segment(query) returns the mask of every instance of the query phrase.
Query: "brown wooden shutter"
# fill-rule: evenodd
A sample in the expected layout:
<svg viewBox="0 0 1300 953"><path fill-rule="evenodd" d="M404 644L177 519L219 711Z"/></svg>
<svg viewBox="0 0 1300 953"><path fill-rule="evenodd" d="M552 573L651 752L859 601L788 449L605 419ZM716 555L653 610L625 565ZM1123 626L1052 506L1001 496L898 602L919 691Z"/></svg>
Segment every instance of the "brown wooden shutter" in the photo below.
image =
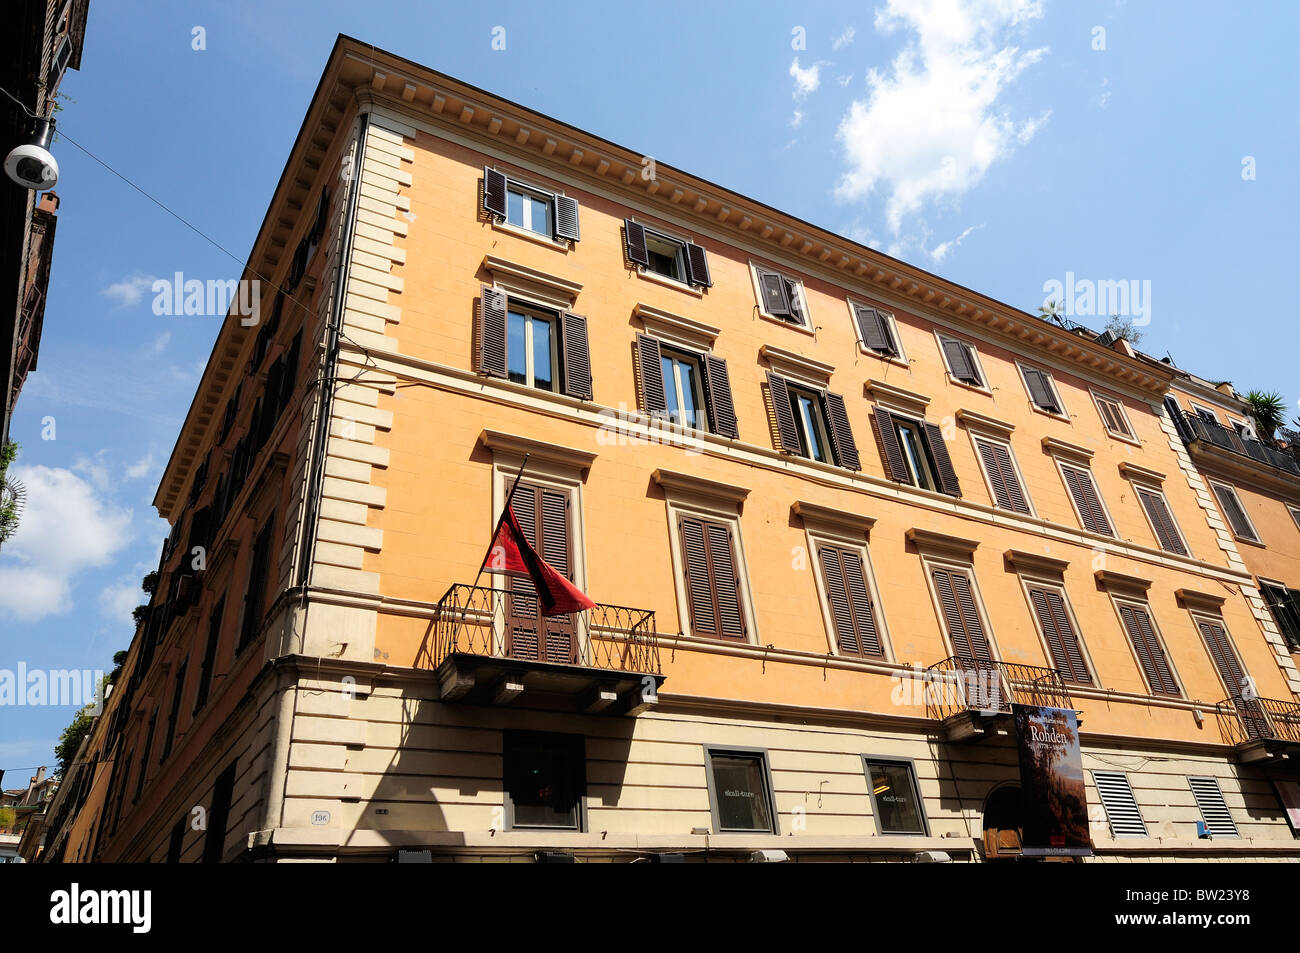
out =
<svg viewBox="0 0 1300 953"><path fill-rule="evenodd" d="M1236 493L1235 489L1211 483L1211 487L1235 535L1246 540L1258 541L1258 537L1254 531L1242 505Z"/></svg>
<svg viewBox="0 0 1300 953"><path fill-rule="evenodd" d="M718 635L717 616L713 595L711 575L709 569L703 520L691 517L682 517L679 524L689 604L689 620L692 635Z"/></svg>
<svg viewBox="0 0 1300 953"><path fill-rule="evenodd" d="M975 442L994 491L995 502L1001 508L1025 514L1030 512L1027 502L1012 462L1009 449L1004 445L976 438Z"/></svg>
<svg viewBox="0 0 1300 953"><path fill-rule="evenodd" d="M1130 438L1132 435L1126 421L1120 405L1110 398L1098 397L1098 403L1101 408L1104 421L1109 430Z"/></svg>
<svg viewBox="0 0 1300 953"><path fill-rule="evenodd" d="M732 533L730 527L717 523L710 523L706 526L709 549L709 555L718 607L718 616L722 637L741 639L745 634L744 616L740 604L738 576L735 565Z"/></svg>
<svg viewBox="0 0 1300 953"><path fill-rule="evenodd" d="M679 523L689 603L692 634L718 636L723 638L742 639L746 632L743 610L741 606L731 527L724 524L692 517L680 517Z"/></svg>
<svg viewBox="0 0 1300 953"><path fill-rule="evenodd" d="M838 646L841 653L874 657L884 656L877 630L861 557L856 551L838 547L824 546L819 548L825 584Z"/></svg>
<svg viewBox="0 0 1300 953"><path fill-rule="evenodd" d="M580 240L579 212L579 203L572 197L557 194L554 198L554 235L556 239L576 242Z"/></svg>
<svg viewBox="0 0 1300 953"><path fill-rule="evenodd" d="M768 370L767 377L771 402L777 425L778 449L783 452L799 455L804 453L791 402L788 386L784 378Z"/></svg>
<svg viewBox="0 0 1300 953"><path fill-rule="evenodd" d="M992 660L991 650L974 602L968 579L965 573L933 568L932 575L955 655L960 658L986 662Z"/></svg>
<svg viewBox="0 0 1300 953"><path fill-rule="evenodd" d="M1031 397L1036 406L1044 410L1054 413L1060 413L1061 409L1050 377L1043 372L1033 368L1025 367L1023 371Z"/></svg>
<svg viewBox="0 0 1300 953"><path fill-rule="evenodd" d="M762 291L764 308L771 316L789 319L793 317L792 310L785 283L781 275L777 273L760 270L758 273L760 286Z"/></svg>
<svg viewBox="0 0 1300 953"><path fill-rule="evenodd" d="M626 218L624 225L626 252L629 261L647 268L649 264L649 256L645 230L643 226Z"/></svg>
<svg viewBox="0 0 1300 953"><path fill-rule="evenodd" d="M1300 650L1300 592L1267 583L1260 583L1260 589L1288 646L1294 651Z"/></svg>
<svg viewBox="0 0 1300 953"><path fill-rule="evenodd" d="M884 462L887 475L894 481L911 484L912 480L903 455L894 426L892 413L882 408L877 408L872 415L873 424Z"/></svg>
<svg viewBox="0 0 1300 953"><path fill-rule="evenodd" d="M510 573L507 584L510 592L507 615L507 653L512 657L538 661L541 655L539 599L530 577L524 573ZM538 493L540 488L520 482L511 501L511 507L525 537L533 547L537 548Z"/></svg>
<svg viewBox="0 0 1300 953"><path fill-rule="evenodd" d="M1068 489L1076 504L1084 528L1099 535L1114 536L1113 531L1101 503L1090 471L1063 464L1062 469L1064 473Z"/></svg>
<svg viewBox="0 0 1300 953"><path fill-rule="evenodd" d="M1156 635L1148 613L1144 608L1125 605L1120 607L1120 615L1152 693L1179 696L1180 692L1163 649Z"/></svg>
<svg viewBox="0 0 1300 953"><path fill-rule="evenodd" d="M1055 590L1033 587L1030 591L1031 601L1050 653L1053 665L1065 680L1086 684L1092 682L1077 636L1071 624L1061 594Z"/></svg>
<svg viewBox="0 0 1300 953"><path fill-rule="evenodd" d="M704 353L702 360L704 365L705 389L709 418L714 433L733 439L738 439L738 424L733 403L726 360Z"/></svg>
<svg viewBox="0 0 1300 953"><path fill-rule="evenodd" d="M479 319L478 373L503 378L507 376L506 342L507 300L504 292L486 286L481 289Z"/></svg>
<svg viewBox="0 0 1300 953"><path fill-rule="evenodd" d="M561 351L564 378L562 391L569 396L587 400L592 399L592 386L591 371L586 318L566 311L562 316Z"/></svg>
<svg viewBox="0 0 1300 953"><path fill-rule="evenodd" d="M841 467L856 471L861 470L860 460L842 396L834 393L824 392L824 399L831 440L836 460Z"/></svg>
<svg viewBox="0 0 1300 953"><path fill-rule="evenodd" d="M685 258L688 283L699 286L708 287L712 285L705 249L701 246L687 241L685 245Z"/></svg>
<svg viewBox="0 0 1300 953"><path fill-rule="evenodd" d="M493 214L505 218L507 214L507 177L498 171L485 167L484 172L483 205L484 209Z"/></svg>
<svg viewBox="0 0 1300 953"><path fill-rule="evenodd" d="M896 356L898 352L895 346L885 317L876 310L855 305L854 312L859 329L861 342L870 349L887 354Z"/></svg>
<svg viewBox="0 0 1300 953"><path fill-rule="evenodd" d="M1198 625L1212 658L1244 727L1251 738L1268 737L1271 733L1267 718L1259 701L1254 692L1252 683L1248 677L1222 625L1212 621L1198 620Z"/></svg>
<svg viewBox="0 0 1300 953"><path fill-rule="evenodd" d="M981 382L968 346L960 341L949 339L943 339L942 344L952 376L956 379L979 386Z"/></svg>
<svg viewBox="0 0 1300 953"><path fill-rule="evenodd" d="M573 581L569 511L569 495L566 491L550 488L540 488L542 543L540 549L543 559L566 578ZM545 660L552 663L571 664L576 660L572 614L543 618Z"/></svg>
<svg viewBox="0 0 1300 953"><path fill-rule="evenodd" d="M943 437L942 430L935 424L926 421L923 426L928 446L936 467L941 492L957 497L961 496L960 485Z"/></svg>
<svg viewBox="0 0 1300 953"><path fill-rule="evenodd" d="M1151 522L1161 547L1167 551L1184 556L1188 555L1163 496L1139 488L1137 492L1140 500Z"/></svg>
<svg viewBox="0 0 1300 953"><path fill-rule="evenodd" d="M637 365L642 411L652 416L667 416L666 394L660 346L657 340L647 335L638 333L636 339Z"/></svg>

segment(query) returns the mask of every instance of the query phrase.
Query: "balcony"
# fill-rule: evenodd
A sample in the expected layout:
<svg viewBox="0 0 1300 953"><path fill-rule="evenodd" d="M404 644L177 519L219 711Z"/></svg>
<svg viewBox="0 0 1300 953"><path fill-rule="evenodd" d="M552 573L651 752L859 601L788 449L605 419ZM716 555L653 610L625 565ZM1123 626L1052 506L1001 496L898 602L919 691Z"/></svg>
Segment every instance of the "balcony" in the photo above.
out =
<svg viewBox="0 0 1300 953"><path fill-rule="evenodd" d="M1248 458L1256 463L1300 477L1300 461L1289 452L1238 432L1234 429L1195 414L1190 414L1180 410L1174 417L1174 422L1180 436L1190 449L1194 444L1210 452L1225 451L1231 456L1226 459L1231 462L1235 458Z"/></svg>
<svg viewBox="0 0 1300 953"><path fill-rule="evenodd" d="M663 683L653 611L601 604L582 612L547 618L538 616L538 597L524 584L513 590L455 584L449 588L438 604L432 636L416 666L433 670L443 701L501 705L516 703L592 714L637 715L657 703L658 688Z"/></svg>
<svg viewBox="0 0 1300 953"><path fill-rule="evenodd" d="M1068 709L1074 706L1065 683L1054 669L1008 662L953 656L928 667L924 676L927 716L941 722L948 741L976 741L1011 734L1012 704Z"/></svg>
<svg viewBox="0 0 1300 953"><path fill-rule="evenodd" d="M1214 706L1224 743L1234 746L1240 761L1247 763L1273 759L1284 760L1300 753L1300 701L1257 698L1225 699Z"/></svg>

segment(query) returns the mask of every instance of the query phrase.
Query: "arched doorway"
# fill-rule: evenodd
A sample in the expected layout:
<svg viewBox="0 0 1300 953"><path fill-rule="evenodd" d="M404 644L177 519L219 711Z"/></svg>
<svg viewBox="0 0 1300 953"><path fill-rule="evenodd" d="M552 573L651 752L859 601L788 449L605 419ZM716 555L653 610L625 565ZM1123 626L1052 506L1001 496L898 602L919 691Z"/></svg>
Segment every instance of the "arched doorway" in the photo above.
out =
<svg viewBox="0 0 1300 953"><path fill-rule="evenodd" d="M1021 792L1019 786L1008 784L997 788L990 793L984 804L983 817L983 840L986 860L1016 859L1022 856L1023 828L1021 817Z"/></svg>

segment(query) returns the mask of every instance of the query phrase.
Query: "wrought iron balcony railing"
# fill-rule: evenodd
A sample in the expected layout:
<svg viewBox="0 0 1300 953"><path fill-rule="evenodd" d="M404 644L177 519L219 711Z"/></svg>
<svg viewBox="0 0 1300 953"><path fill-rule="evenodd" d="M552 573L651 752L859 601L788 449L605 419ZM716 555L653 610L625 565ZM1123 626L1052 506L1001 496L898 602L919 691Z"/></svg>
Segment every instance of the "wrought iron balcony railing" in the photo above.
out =
<svg viewBox="0 0 1300 953"><path fill-rule="evenodd" d="M953 715L965 712L1009 714L1013 704L1058 708L1074 708L1066 685L1058 672L1052 669L1022 664L954 656L928 667L925 674L927 716L941 721Z"/></svg>
<svg viewBox="0 0 1300 953"><path fill-rule="evenodd" d="M1179 410L1174 418L1176 427L1184 443L1202 441L1234 453L1251 458L1256 461L1300 476L1300 461L1292 454L1250 436L1241 434L1234 429L1195 414L1190 414Z"/></svg>
<svg viewBox="0 0 1300 953"><path fill-rule="evenodd" d="M661 671L654 611L600 604L587 611L546 618L539 616L539 599L525 582L520 589L512 590L457 584L450 587L439 602L432 645L422 663L435 669L449 656L459 653L485 657L567 665L640 675L659 675Z"/></svg>
<svg viewBox="0 0 1300 953"><path fill-rule="evenodd" d="M1229 699L1219 702L1215 707L1221 732L1226 743L1233 745L1243 744L1255 741L1277 741L1300 744L1300 702L1265 698Z"/></svg>

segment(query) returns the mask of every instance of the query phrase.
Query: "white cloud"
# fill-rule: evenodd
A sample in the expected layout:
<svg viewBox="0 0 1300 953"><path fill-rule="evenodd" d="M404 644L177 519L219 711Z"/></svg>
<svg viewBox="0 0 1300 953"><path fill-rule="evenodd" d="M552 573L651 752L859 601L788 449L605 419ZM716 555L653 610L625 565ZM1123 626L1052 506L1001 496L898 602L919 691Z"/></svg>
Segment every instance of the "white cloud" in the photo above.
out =
<svg viewBox="0 0 1300 953"><path fill-rule="evenodd" d="M1051 112L1027 121L1013 119L998 102L1010 83L1047 53L1046 47L1023 51L1011 41L1020 26L1043 15L1040 0L888 0L885 8L877 11L875 26L883 34L905 29L913 34L885 72L872 69L867 75L868 97L852 103L837 132L849 167L835 189L841 201L860 201L879 188L886 191L885 214L891 229L897 235L903 219L933 200L959 197L980 181L989 167L1032 137Z"/></svg>
<svg viewBox="0 0 1300 953"><path fill-rule="evenodd" d="M144 276L136 274L109 285L101 290L100 294L115 302L118 308L137 305L142 299L146 290L150 290L155 279L151 276Z"/></svg>
<svg viewBox="0 0 1300 953"><path fill-rule="evenodd" d="M1101 91L1095 101L1098 108L1105 109L1108 105L1113 92L1109 87L1110 83L1109 78L1103 78L1100 85Z"/></svg>
<svg viewBox="0 0 1300 953"><path fill-rule="evenodd" d="M793 95L795 100L801 100L818 89L820 85L820 73L821 63L816 63L804 69L799 66L799 60L796 56L792 62L788 73L795 80L795 87Z"/></svg>
<svg viewBox="0 0 1300 953"><path fill-rule="evenodd" d="M108 459L111 452L107 449L100 449L92 458L80 457L76 460L71 468L73 472L85 475L99 491L108 491L110 483Z"/></svg>
<svg viewBox="0 0 1300 953"><path fill-rule="evenodd" d="M108 620L119 623L124 623L131 618L131 614L135 607L146 601L147 597L141 588L139 579L132 579L104 588L99 595L99 603L101 614Z"/></svg>
<svg viewBox="0 0 1300 953"><path fill-rule="evenodd" d="M13 475L27 487L27 501L16 533L6 543L2 554L6 564L0 567L0 606L23 620L34 620L70 609L76 576L87 569L103 565L130 541L132 512L102 499L91 484L68 469L39 466L15 466Z"/></svg>
<svg viewBox="0 0 1300 953"><path fill-rule="evenodd" d="M853 77L853 72L848 74L844 75L837 78L838 84L842 87L846 87L851 81Z"/></svg>
<svg viewBox="0 0 1300 953"><path fill-rule="evenodd" d="M804 115L801 111L795 110L791 119L790 122L791 127L798 128L803 121Z"/></svg>
<svg viewBox="0 0 1300 953"><path fill-rule="evenodd" d="M933 261L937 263L942 262L953 249L957 247L960 243L974 231L982 227L982 223L968 227L957 237L941 243L928 252Z"/></svg>
<svg viewBox="0 0 1300 953"><path fill-rule="evenodd" d="M832 43L832 49L837 50L852 43L856 34L856 28L853 26L848 26Z"/></svg>
<svg viewBox="0 0 1300 953"><path fill-rule="evenodd" d="M165 331L156 337L149 345L148 352L151 356L156 356L160 354L165 350L171 339L171 331Z"/></svg>
<svg viewBox="0 0 1300 953"><path fill-rule="evenodd" d="M139 479L148 475L154 467L154 457L151 451L147 455L135 463L127 465L124 470L124 475L126 479L131 480Z"/></svg>

